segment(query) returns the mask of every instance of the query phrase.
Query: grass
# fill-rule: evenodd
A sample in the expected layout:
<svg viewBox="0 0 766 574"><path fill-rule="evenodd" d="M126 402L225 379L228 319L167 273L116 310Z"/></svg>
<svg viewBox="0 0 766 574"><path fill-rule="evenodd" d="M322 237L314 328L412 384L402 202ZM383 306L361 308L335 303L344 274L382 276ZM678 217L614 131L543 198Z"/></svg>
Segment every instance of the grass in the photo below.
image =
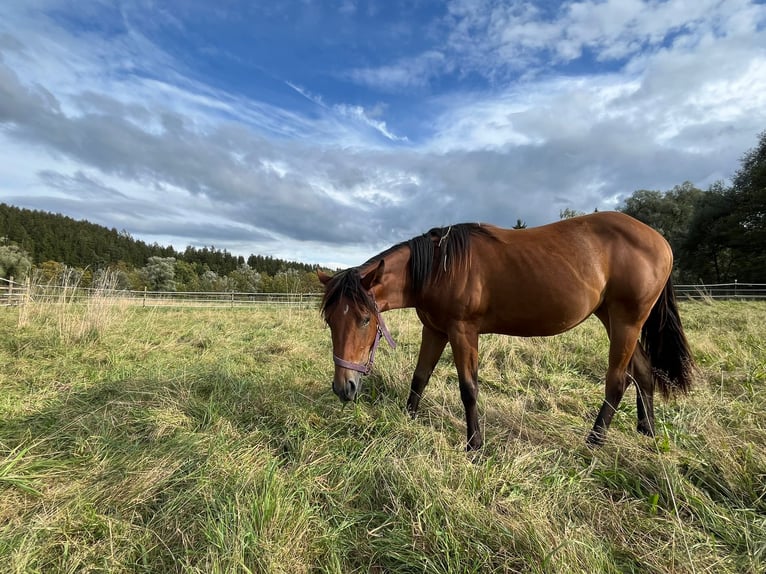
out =
<svg viewBox="0 0 766 574"><path fill-rule="evenodd" d="M591 451L583 442L602 400L607 341L595 319L564 335L547 340L484 336L480 350L480 407L486 447L476 455L463 452L464 418L449 348L438 365L414 422L403 409L418 349L420 326L412 311L391 311L385 318L400 347L381 350L358 403L343 408L331 392L330 336L317 311L266 309L144 309L104 301L94 307L65 301L0 310L0 565L2 572L435 572L762 572L766 567L766 303L745 302L685 303L680 310L702 375L693 393L677 402L657 403L658 439L652 440L635 433L635 392L627 392L603 448Z"/></svg>

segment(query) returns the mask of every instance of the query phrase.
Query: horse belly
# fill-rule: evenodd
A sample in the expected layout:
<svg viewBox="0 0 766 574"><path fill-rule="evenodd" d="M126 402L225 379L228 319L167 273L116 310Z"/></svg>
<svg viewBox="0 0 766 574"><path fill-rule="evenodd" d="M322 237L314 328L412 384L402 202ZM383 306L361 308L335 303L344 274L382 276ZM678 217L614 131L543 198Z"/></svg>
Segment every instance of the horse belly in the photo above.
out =
<svg viewBox="0 0 766 574"><path fill-rule="evenodd" d="M578 289L568 286L549 284L531 284L520 290L521 285L516 284L513 288L507 288L494 293L490 298L488 307L481 324L481 332L527 337L534 336L549 336L559 334L572 328L586 320L598 306L602 295L601 291L592 288Z"/></svg>

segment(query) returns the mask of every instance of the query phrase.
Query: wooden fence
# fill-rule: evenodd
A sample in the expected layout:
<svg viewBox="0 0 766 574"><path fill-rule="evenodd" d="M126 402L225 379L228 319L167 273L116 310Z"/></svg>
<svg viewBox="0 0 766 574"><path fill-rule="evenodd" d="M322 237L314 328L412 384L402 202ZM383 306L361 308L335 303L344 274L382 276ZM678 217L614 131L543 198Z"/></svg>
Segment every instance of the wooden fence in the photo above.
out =
<svg viewBox="0 0 766 574"><path fill-rule="evenodd" d="M17 283L13 281L13 278L9 279L0 278L0 306L4 306L19 305L23 303L28 295L29 291L29 285Z"/></svg>
<svg viewBox="0 0 766 574"><path fill-rule="evenodd" d="M108 298L145 307L210 307L231 308L263 305L290 308L317 308L321 299L321 293L256 293L234 292L176 292L120 290L114 289L84 288L66 286L21 284L0 278L0 306L19 305L25 302L52 303L73 303L84 302L95 297Z"/></svg>
<svg viewBox="0 0 766 574"><path fill-rule="evenodd" d="M0 306L19 305L29 302L79 302L94 297L106 297L118 299L146 307L208 307L231 308L263 305L296 308L317 308L321 299L321 293L256 293L234 292L172 292L99 289L23 284L0 278ZM735 282L719 284L675 285L675 291L678 299L707 300L751 300L766 299L766 284L739 283Z"/></svg>

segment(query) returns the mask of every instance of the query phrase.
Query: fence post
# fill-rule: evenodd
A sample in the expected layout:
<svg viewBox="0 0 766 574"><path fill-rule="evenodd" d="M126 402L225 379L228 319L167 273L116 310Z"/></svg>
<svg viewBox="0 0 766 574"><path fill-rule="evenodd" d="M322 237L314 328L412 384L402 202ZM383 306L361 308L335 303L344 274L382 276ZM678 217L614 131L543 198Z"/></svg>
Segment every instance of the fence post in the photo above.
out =
<svg viewBox="0 0 766 574"><path fill-rule="evenodd" d="M9 279L8 288L8 294L7 296L8 300L8 304L9 306L13 304L13 294L14 278L12 275Z"/></svg>
<svg viewBox="0 0 766 574"><path fill-rule="evenodd" d="M232 291L230 295L230 308L234 309L234 292Z"/></svg>
<svg viewBox="0 0 766 574"><path fill-rule="evenodd" d="M738 281L735 277L734 282L734 298L737 299L738 295L738 291L737 289L738 285Z"/></svg>
<svg viewBox="0 0 766 574"><path fill-rule="evenodd" d="M144 289L142 307L144 307L145 309L146 305L147 292L147 288L145 285Z"/></svg>

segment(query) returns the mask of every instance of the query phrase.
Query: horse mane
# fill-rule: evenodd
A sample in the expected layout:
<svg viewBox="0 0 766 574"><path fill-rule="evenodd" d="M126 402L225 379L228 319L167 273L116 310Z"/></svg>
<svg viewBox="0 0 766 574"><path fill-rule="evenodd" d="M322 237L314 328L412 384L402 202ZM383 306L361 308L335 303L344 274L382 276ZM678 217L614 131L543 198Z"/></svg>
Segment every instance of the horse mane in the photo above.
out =
<svg viewBox="0 0 766 574"><path fill-rule="evenodd" d="M435 283L452 279L460 273L467 273L470 268L470 243L472 237L477 236L495 238L490 228L477 223L463 223L444 227L437 227L420 236L411 239L406 243L411 250L410 271L413 291L416 296L420 295L429 283Z"/></svg>
<svg viewBox="0 0 766 574"><path fill-rule="evenodd" d="M477 223L463 223L444 227L436 227L423 234L394 245L359 266L346 269L335 274L326 285L320 309L324 315L344 296L350 298L354 304L374 314L375 302L362 285L360 270L372 266L390 254L406 246L411 252L409 266L411 285L415 296L419 296L429 284L453 278L459 272L467 273L470 267L470 241L473 236L495 238L491 228Z"/></svg>

